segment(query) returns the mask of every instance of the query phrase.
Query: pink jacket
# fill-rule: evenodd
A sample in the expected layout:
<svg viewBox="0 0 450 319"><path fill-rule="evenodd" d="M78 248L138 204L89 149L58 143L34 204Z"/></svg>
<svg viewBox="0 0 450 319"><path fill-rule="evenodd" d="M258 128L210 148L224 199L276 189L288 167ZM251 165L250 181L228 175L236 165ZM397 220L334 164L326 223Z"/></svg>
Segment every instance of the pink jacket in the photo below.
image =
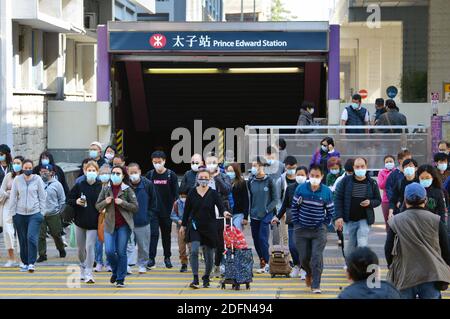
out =
<svg viewBox="0 0 450 319"><path fill-rule="evenodd" d="M386 184L386 182L389 176L396 168L395 168L392 170L388 170L385 168L380 171L379 172L377 181L380 189L383 190L382 201L382 203L389 203L389 198L388 200L387 194L385 190Z"/></svg>

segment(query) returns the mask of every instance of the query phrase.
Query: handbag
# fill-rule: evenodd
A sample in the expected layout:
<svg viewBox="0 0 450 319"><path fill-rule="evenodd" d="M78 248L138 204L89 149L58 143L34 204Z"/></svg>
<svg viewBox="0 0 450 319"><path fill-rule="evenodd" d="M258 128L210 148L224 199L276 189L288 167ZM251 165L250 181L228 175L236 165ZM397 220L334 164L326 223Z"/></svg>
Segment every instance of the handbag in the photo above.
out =
<svg viewBox="0 0 450 319"><path fill-rule="evenodd" d="M69 246L72 248L76 248L77 246L76 237L75 228L75 224L73 223L71 223L70 228L70 237Z"/></svg>
<svg viewBox="0 0 450 319"><path fill-rule="evenodd" d="M104 231L105 221L106 209L104 209L99 213L98 220L98 226L97 230L98 234L98 240L103 243L104 241Z"/></svg>

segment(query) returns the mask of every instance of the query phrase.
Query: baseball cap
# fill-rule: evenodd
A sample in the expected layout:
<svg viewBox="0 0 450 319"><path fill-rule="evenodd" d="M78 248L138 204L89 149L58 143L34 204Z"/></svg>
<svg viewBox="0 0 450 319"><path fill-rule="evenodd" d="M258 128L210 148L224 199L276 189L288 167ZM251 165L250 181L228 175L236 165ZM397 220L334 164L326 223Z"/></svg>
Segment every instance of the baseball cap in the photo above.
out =
<svg viewBox="0 0 450 319"><path fill-rule="evenodd" d="M417 201L424 200L426 199L427 195L426 191L424 187L418 183L415 182L410 184L406 186L405 191L405 199L411 202Z"/></svg>

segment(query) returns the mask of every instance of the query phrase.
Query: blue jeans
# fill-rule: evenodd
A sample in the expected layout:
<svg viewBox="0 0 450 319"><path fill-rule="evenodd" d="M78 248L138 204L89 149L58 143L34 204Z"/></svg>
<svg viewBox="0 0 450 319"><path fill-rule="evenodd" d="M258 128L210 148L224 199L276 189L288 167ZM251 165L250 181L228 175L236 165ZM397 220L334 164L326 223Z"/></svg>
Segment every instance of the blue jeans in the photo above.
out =
<svg viewBox="0 0 450 319"><path fill-rule="evenodd" d="M95 248L95 259L96 263L101 265L108 266L108 262L107 259L105 264L103 261L103 249L104 243L100 242L98 238L97 236L97 238Z"/></svg>
<svg viewBox="0 0 450 319"><path fill-rule="evenodd" d="M367 223L367 219L363 219L358 221L349 221L344 223L344 233L345 245L344 243L345 251L345 256L349 256L357 247L364 247L368 246L368 238L370 230L370 226Z"/></svg>
<svg viewBox="0 0 450 319"><path fill-rule="evenodd" d="M299 266L300 266L300 262L299 255L296 245L296 241L294 232L294 228L293 224L289 224L288 227L288 234L289 248L293 261L294 265Z"/></svg>
<svg viewBox="0 0 450 319"><path fill-rule="evenodd" d="M430 282L426 283L423 283L419 285L407 289L401 290L400 291L400 295L402 299L416 299L416 295L418 295L419 299L441 299L441 293L439 290L435 288L434 283L435 282Z"/></svg>
<svg viewBox="0 0 450 319"><path fill-rule="evenodd" d="M255 248L259 258L264 260L267 264L269 261L269 242L270 226L270 222L273 218L273 214L268 214L261 220L251 219L251 230Z"/></svg>
<svg viewBox="0 0 450 319"><path fill-rule="evenodd" d="M44 219L44 217L41 213L37 213L32 215L21 215L17 214L13 216L13 222L16 228L17 233L19 242L20 250L20 256L21 260L24 265L30 265L35 264L37 258L39 237L41 225Z"/></svg>
<svg viewBox="0 0 450 319"><path fill-rule="evenodd" d="M127 245L131 234L131 230L128 225L124 225L119 228L114 230L112 234L105 231L105 247L107 259L112 269L112 276L115 276L117 281L124 281L125 277L127 273Z"/></svg>
<svg viewBox="0 0 450 319"><path fill-rule="evenodd" d="M237 214L233 214L232 220L233 222L233 226L238 229L242 232L243 231L243 227L242 222L244 218L244 214L243 213L239 213Z"/></svg>
<svg viewBox="0 0 450 319"><path fill-rule="evenodd" d="M149 259L153 259L154 260L157 254L157 249L159 237L159 223L158 216L153 212L151 212L150 215L150 229L151 227L150 234L149 257Z"/></svg>

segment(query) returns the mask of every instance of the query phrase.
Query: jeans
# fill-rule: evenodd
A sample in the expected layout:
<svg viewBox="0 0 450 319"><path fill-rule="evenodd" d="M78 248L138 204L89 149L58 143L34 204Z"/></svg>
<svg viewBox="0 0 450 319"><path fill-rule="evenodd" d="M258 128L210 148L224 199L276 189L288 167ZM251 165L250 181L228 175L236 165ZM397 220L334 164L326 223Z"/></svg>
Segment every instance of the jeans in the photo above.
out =
<svg viewBox="0 0 450 319"><path fill-rule="evenodd" d="M127 246L131 233L131 228L126 224L115 230L112 234L105 231L105 245L106 255L109 263L112 269L112 276L115 277L118 282L123 282L127 273Z"/></svg>
<svg viewBox="0 0 450 319"><path fill-rule="evenodd" d="M239 213L237 214L233 214L232 218L233 224L234 227L238 229L242 232L243 231L243 227L242 222L244 218L244 214L243 213Z"/></svg>
<svg viewBox="0 0 450 319"><path fill-rule="evenodd" d="M105 263L104 264L103 260L104 242L100 242L98 238L97 236L95 247L95 259L96 263L104 266L108 266L109 265L107 261L107 259Z"/></svg>
<svg viewBox="0 0 450 319"><path fill-rule="evenodd" d="M344 223L345 255L347 257L358 247L364 247L368 246L368 238L370 230L370 226L367 223L367 219L363 219L358 221L349 221Z"/></svg>
<svg viewBox="0 0 450 319"><path fill-rule="evenodd" d="M293 224L289 224L291 225L288 225L288 234L289 248L292 258L294 265L299 266L300 266L300 260L298 251L296 245L295 240L295 236Z"/></svg>
<svg viewBox="0 0 450 319"><path fill-rule="evenodd" d="M149 250L148 252L149 247L151 230L150 229L150 224L148 224L148 225L140 227L135 227L134 229L134 233L135 241L137 245L138 249L138 258L137 262L138 266L142 267L146 267L148 262Z"/></svg>
<svg viewBox="0 0 450 319"><path fill-rule="evenodd" d="M23 215L17 214L13 216L13 221L17 231L19 243L20 251L20 256L21 260L24 265L34 265L37 259L38 247L38 243L40 231L41 224L43 221L44 217L41 213L37 213L32 215Z"/></svg>
<svg viewBox="0 0 450 319"><path fill-rule="evenodd" d="M80 261L81 267L85 268L87 274L92 274L92 270L95 258L95 245L97 238L97 229L92 230L88 230L75 226L76 239L78 248L78 256Z"/></svg>
<svg viewBox="0 0 450 319"><path fill-rule="evenodd" d="M434 283L435 282L429 282L427 283L423 283L419 285L407 289L401 290L400 291L400 295L402 299L416 299L416 295L420 299L441 299L441 292L437 289L435 288Z"/></svg>
<svg viewBox="0 0 450 319"><path fill-rule="evenodd" d="M251 219L251 228L252 236L254 243L255 249L260 259L264 260L265 264L269 262L269 242L270 226L270 222L273 218L273 214L268 214L261 220Z"/></svg>
<svg viewBox="0 0 450 319"><path fill-rule="evenodd" d="M62 227L61 218L59 214L54 215L45 216L41 225L40 231L38 248L39 252L39 256L46 256L47 245L46 240L47 231L47 227L49 228L50 234L53 238L56 247L59 252L65 251L64 243L63 242L61 232L62 234Z"/></svg>
<svg viewBox="0 0 450 319"><path fill-rule="evenodd" d="M296 243L300 258L301 267L306 271L307 275L312 275L312 282L311 289L320 289L321 277L323 269L323 254L327 240L327 226L323 224L320 228L314 229L309 229L301 228L295 229Z"/></svg>
<svg viewBox="0 0 450 319"><path fill-rule="evenodd" d="M192 271L193 275L198 277L199 265L198 258L199 260L198 255L200 247L200 241L193 241L191 244L191 257L190 259ZM204 277L209 278L213 265L213 255L214 249L207 246L203 246L203 252L205 260L205 273Z"/></svg>
<svg viewBox="0 0 450 319"><path fill-rule="evenodd" d="M149 259L155 259L157 252L157 248L159 237L159 223L157 215L153 212L151 212L150 215L150 226L151 230L149 249Z"/></svg>
<svg viewBox="0 0 450 319"><path fill-rule="evenodd" d="M223 254L225 249L224 239L223 235L224 229L224 220L222 219L216 219L217 228L218 232L218 243L217 247L215 251L215 263L214 261L215 266L220 266L223 260L224 256Z"/></svg>

